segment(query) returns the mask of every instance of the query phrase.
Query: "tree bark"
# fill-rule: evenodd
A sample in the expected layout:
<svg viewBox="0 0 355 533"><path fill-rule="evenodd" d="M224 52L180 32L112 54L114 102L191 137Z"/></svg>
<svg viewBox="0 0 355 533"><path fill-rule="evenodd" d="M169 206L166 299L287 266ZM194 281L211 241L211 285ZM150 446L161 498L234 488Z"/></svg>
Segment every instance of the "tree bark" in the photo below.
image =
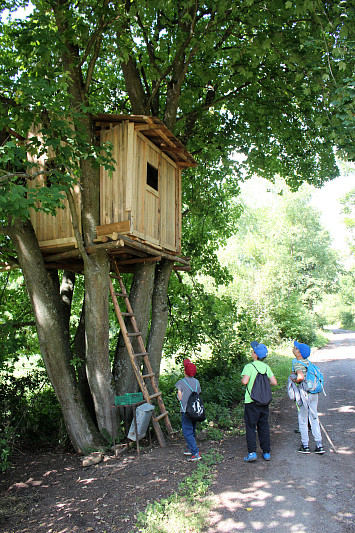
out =
<svg viewBox="0 0 355 533"><path fill-rule="evenodd" d="M62 304L64 318L66 327L69 333L70 324L71 307L74 289L75 283L75 273L67 271L64 271L62 277L60 288L60 293ZM55 272L58 273L57 269Z"/></svg>
<svg viewBox="0 0 355 533"><path fill-rule="evenodd" d="M75 333L74 342L75 356L77 361L76 365L78 384L83 400L89 412L91 417L97 427L95 408L90 389L87 377L86 368L85 332L85 302L83 302L79 324Z"/></svg>
<svg viewBox="0 0 355 533"><path fill-rule="evenodd" d="M109 260L106 252L102 251L89 257L88 264L85 268L85 328L86 350L86 369L88 381L95 407L98 428L106 437L112 433L112 407L114 399L113 379L109 357Z"/></svg>
<svg viewBox="0 0 355 533"><path fill-rule="evenodd" d="M174 262L167 260L162 260L160 264L156 266L152 304L151 327L149 333L147 345L147 351L150 355L150 360L153 370L157 377L159 377L162 354L168 319L168 315L169 311L167 301L168 285Z"/></svg>
<svg viewBox="0 0 355 533"><path fill-rule="evenodd" d="M48 374L62 409L63 416L70 439L76 451L85 454L97 449L102 449L105 443L95 427L87 410L86 409L69 363L72 357L68 334L63 317L61 302L57 284L53 282L44 265L43 260L33 228L29 220L25 222L17 219L9 232L17 252L36 321L37 331L42 356Z"/></svg>

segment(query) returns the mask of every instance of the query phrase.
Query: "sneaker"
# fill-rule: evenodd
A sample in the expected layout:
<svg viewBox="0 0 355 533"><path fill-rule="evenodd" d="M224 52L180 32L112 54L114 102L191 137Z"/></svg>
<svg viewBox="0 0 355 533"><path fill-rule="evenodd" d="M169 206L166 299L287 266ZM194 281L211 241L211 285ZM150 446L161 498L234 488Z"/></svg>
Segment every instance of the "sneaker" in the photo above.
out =
<svg viewBox="0 0 355 533"><path fill-rule="evenodd" d="M257 460L257 456L256 452L251 452L245 457L243 458L244 462L253 462Z"/></svg>
<svg viewBox="0 0 355 533"><path fill-rule="evenodd" d="M266 461L270 461L271 455L270 457L270 452L264 452L263 455L263 459Z"/></svg>
<svg viewBox="0 0 355 533"><path fill-rule="evenodd" d="M310 452L309 446L304 446L303 444L299 447L298 452L306 454L309 454Z"/></svg>
<svg viewBox="0 0 355 533"><path fill-rule="evenodd" d="M192 454L189 449L187 449L184 451L184 455L189 456L193 455Z"/></svg>
<svg viewBox="0 0 355 533"><path fill-rule="evenodd" d="M325 452L324 448L322 447L324 446L317 446L314 451L314 453L320 454L324 454Z"/></svg>
<svg viewBox="0 0 355 533"><path fill-rule="evenodd" d="M201 454L199 453L196 455L191 455L188 459L188 461L197 461L202 459Z"/></svg>

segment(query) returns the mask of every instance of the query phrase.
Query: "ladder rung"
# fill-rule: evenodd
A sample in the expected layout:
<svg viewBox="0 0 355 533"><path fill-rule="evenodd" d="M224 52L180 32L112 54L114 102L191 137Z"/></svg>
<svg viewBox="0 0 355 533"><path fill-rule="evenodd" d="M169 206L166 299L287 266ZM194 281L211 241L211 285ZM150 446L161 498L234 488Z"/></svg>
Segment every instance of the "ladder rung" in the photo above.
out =
<svg viewBox="0 0 355 533"><path fill-rule="evenodd" d="M129 333L129 332L127 333L128 337L135 337L142 336L142 333L140 332L133 332Z"/></svg>
<svg viewBox="0 0 355 533"><path fill-rule="evenodd" d="M116 293L114 294L118 297L128 298L128 295L125 293Z"/></svg>
<svg viewBox="0 0 355 533"><path fill-rule="evenodd" d="M144 356L142 357L148 356L148 353L146 352L142 352L144 353L136 353L132 355L135 357L139 357Z"/></svg>
<svg viewBox="0 0 355 533"><path fill-rule="evenodd" d="M168 411L165 411L165 412L156 417L156 421L158 421L168 415Z"/></svg>
<svg viewBox="0 0 355 533"><path fill-rule="evenodd" d="M150 396L149 397L150 400L155 398L161 396L161 392L157 392L159 393L156 393Z"/></svg>
<svg viewBox="0 0 355 533"><path fill-rule="evenodd" d="M143 379L148 378L155 376L155 373L153 372L151 373L150 373L143 375L142 376Z"/></svg>
<svg viewBox="0 0 355 533"><path fill-rule="evenodd" d="M134 316L134 313L125 312L121 312L121 315L124 316L130 317Z"/></svg>

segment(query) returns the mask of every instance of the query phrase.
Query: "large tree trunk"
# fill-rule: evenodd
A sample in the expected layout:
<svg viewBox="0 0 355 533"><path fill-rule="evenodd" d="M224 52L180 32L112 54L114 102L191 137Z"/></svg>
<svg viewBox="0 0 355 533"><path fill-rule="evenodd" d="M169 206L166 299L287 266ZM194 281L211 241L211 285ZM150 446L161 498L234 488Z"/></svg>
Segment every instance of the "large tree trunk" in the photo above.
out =
<svg viewBox="0 0 355 533"><path fill-rule="evenodd" d="M79 324L76 331L74 339L74 344L75 356L77 360L77 372L78 386L87 409L93 421L97 426L95 408L87 377L86 368L86 359L85 336L85 303L83 303Z"/></svg>
<svg viewBox="0 0 355 533"><path fill-rule="evenodd" d="M103 449L104 441L98 432L84 404L69 362L72 358L68 332L66 328L58 287L44 267L43 259L30 221L23 222L17 218L9 233L15 245L36 321L39 342L44 363L61 407L66 427L72 443L76 451L84 454L96 449Z"/></svg>
<svg viewBox="0 0 355 533"><path fill-rule="evenodd" d="M86 348L86 366L87 376L95 408L97 423L100 431L107 436L112 434L112 406L114 402L114 396L113 379L109 357L109 260L106 252L101 252L89 257L88 263L85 268L85 326Z"/></svg>
<svg viewBox="0 0 355 533"><path fill-rule="evenodd" d="M109 283L110 261L106 251L100 251L89 256L83 251L85 283L85 330L86 352L86 372L95 408L97 424L100 431L107 437L112 434L112 407L114 400L114 394L113 379L109 357ZM84 242L86 246L92 245L100 218L100 174L99 169L93 166L92 162L86 160L81 162L82 176L82 226ZM93 120L87 116L83 122L89 142L93 145L95 141Z"/></svg>
<svg viewBox="0 0 355 533"><path fill-rule="evenodd" d="M138 328L142 332L143 342L146 338L149 324L150 312L154 280L155 264L149 262L144 264L140 264L136 266L129 297L132 308L135 314ZM120 333L116 349L113 372L114 374L116 393L119 395L129 392L134 392L138 390L138 385L128 353L121 333ZM126 319L126 326L128 331L132 331L130 319ZM132 342L135 352L140 351L134 342Z"/></svg>
<svg viewBox="0 0 355 533"><path fill-rule="evenodd" d="M174 262L167 260L162 260L160 264L156 267L152 304L151 326L147 344L147 350L150 355L150 360L152 368L158 378L160 372L161 359L168 320L168 315L169 311L167 303L167 294L169 281Z"/></svg>

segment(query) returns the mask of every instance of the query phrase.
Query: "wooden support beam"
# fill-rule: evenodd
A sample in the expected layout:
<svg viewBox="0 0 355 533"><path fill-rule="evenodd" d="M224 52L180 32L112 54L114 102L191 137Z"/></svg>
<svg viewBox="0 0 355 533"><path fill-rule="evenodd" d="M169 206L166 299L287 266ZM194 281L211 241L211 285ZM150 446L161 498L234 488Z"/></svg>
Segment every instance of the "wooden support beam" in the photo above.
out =
<svg viewBox="0 0 355 533"><path fill-rule="evenodd" d="M160 129L161 127L161 125L157 124L136 124L135 123L134 128L136 131L153 130Z"/></svg>
<svg viewBox="0 0 355 533"><path fill-rule="evenodd" d="M119 238L118 240L110 242L100 244L96 244L85 248L85 249L88 254L95 253L102 250L107 250L115 249L120 247L124 247L124 242L122 238Z"/></svg>
<svg viewBox="0 0 355 533"><path fill-rule="evenodd" d="M145 252L150 255L160 256L166 259L184 264L184 265L189 266L189 262L182 258L175 255L171 255L167 253L165 253L160 250L156 250L153 248L128 238L121 234L120 237L127 245L132 247Z"/></svg>
<svg viewBox="0 0 355 533"><path fill-rule="evenodd" d="M44 262L46 263L60 261L67 259L75 258L80 257L80 253L78 249L65 252L54 254L44 257ZM88 254L97 252L103 249L106 249L108 245L113 244L115 248L122 247L124 246L124 242L120 239L113 242L107 243L98 244L87 247L85 249Z"/></svg>
<svg viewBox="0 0 355 533"><path fill-rule="evenodd" d="M77 272L82 273L84 269L83 262L78 263L72 262L56 262L52 263L45 263L45 267L47 270L56 269L63 270L67 270L73 272Z"/></svg>
<svg viewBox="0 0 355 533"><path fill-rule="evenodd" d="M48 256L44 256L44 262L47 263L65 260L66 259L72 259L81 257L80 253L78 249L74 249L76 250L72 250L65 252L56 253Z"/></svg>
<svg viewBox="0 0 355 533"><path fill-rule="evenodd" d="M158 261L163 258L180 263L185 266L189 267L190 265L189 261L183 258L158 250L122 235L121 234L117 240L108 242L103 242L99 244L95 244L85 248L86 253L90 254L105 250L113 254L123 248L126 250L126 246L129 248L132 255L136 254L142 257L142 262L147 261ZM44 257L44 262L47 263L63 262L66 260L80 258L80 253L78 249L68 251L54 254ZM146 257L142 254L147 254L147 257Z"/></svg>
<svg viewBox="0 0 355 533"><path fill-rule="evenodd" d="M190 272L191 270L191 266L174 265L173 270L176 271L183 271Z"/></svg>
<svg viewBox="0 0 355 533"><path fill-rule="evenodd" d="M147 257L143 258L129 259L125 260L125 259L119 261L118 263L121 269L122 264L123 265L127 265L139 263L153 262L157 262L161 260L163 258L160 256L157 256L153 257Z"/></svg>
<svg viewBox="0 0 355 533"><path fill-rule="evenodd" d="M131 229L130 226L130 220L126 220L121 222L109 224L98 226L96 228L97 233L97 237L104 236L102 235L108 236L113 233L121 234L128 233L129 233Z"/></svg>

